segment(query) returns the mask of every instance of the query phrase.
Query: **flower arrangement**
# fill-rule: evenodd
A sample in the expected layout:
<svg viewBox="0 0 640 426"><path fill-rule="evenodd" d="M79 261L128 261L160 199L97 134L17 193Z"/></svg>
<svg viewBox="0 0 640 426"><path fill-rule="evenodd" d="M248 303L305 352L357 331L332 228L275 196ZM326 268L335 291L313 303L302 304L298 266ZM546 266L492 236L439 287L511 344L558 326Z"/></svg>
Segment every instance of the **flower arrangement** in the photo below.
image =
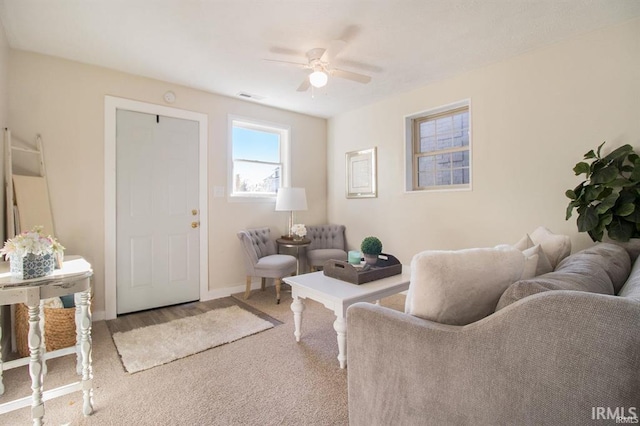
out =
<svg viewBox="0 0 640 426"><path fill-rule="evenodd" d="M35 226L32 230L23 232L15 237L8 240L4 243L4 247L0 251L0 255L8 259L11 257L25 258L29 253L38 256L48 254L62 254L64 247L54 238L50 236L45 236L42 232L42 226Z"/></svg>
<svg viewBox="0 0 640 426"><path fill-rule="evenodd" d="M307 231L305 225L303 224L294 224L291 228L291 233L299 238L303 238L307 235Z"/></svg>

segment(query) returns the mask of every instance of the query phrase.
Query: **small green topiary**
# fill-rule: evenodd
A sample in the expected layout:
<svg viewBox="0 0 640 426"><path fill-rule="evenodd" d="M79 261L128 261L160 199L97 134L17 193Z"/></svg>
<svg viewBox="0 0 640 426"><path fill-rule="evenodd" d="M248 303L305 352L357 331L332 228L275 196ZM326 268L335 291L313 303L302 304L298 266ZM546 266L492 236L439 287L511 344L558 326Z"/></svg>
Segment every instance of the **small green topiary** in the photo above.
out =
<svg viewBox="0 0 640 426"><path fill-rule="evenodd" d="M361 250L363 254L375 255L379 255L382 251L382 243L378 238L373 236L368 237L364 238L361 244Z"/></svg>

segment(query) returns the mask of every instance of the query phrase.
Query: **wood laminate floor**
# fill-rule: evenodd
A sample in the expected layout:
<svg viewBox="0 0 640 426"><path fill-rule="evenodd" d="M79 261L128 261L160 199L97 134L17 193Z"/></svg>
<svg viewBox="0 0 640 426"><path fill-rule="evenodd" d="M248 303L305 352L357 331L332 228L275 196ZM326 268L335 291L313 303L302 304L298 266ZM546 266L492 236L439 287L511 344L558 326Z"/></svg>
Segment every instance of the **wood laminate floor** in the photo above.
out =
<svg viewBox="0 0 640 426"><path fill-rule="evenodd" d="M233 297L226 297L224 298L216 299L203 302L193 302L153 309L132 313L120 315L115 319L106 321L107 327L112 334L118 332L124 332L143 327L163 323L204 313L208 311L237 305L246 310L253 313L263 319L270 322L276 326L283 323Z"/></svg>

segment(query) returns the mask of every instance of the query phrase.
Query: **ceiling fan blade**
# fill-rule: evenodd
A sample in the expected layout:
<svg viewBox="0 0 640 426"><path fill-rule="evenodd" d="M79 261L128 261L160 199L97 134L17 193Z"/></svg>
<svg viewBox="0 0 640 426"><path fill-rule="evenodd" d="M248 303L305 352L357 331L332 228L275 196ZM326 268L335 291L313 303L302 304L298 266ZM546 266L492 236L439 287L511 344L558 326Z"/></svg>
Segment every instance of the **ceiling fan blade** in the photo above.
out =
<svg viewBox="0 0 640 426"><path fill-rule="evenodd" d="M350 80L365 84L369 83L371 81L371 77L366 75L352 72L338 69L334 69L330 72L333 76Z"/></svg>
<svg viewBox="0 0 640 426"><path fill-rule="evenodd" d="M285 64L298 66L303 68L307 68L309 64L296 62L278 60L272 59L268 59L264 58L263 60L268 62L272 62Z"/></svg>
<svg viewBox="0 0 640 426"><path fill-rule="evenodd" d="M321 57L321 61L328 63L332 62L335 57L346 47L347 43L342 40L333 40L324 52Z"/></svg>
<svg viewBox="0 0 640 426"><path fill-rule="evenodd" d="M298 88L297 91L300 92L304 92L308 90L310 86L310 82L308 78L305 78Z"/></svg>

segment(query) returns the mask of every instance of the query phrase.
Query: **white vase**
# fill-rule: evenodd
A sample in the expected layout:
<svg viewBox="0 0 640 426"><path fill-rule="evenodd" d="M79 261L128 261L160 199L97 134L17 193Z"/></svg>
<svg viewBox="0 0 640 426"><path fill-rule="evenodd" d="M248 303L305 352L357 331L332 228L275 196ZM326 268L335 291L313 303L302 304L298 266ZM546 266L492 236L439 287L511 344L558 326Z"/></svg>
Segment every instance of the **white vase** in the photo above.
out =
<svg viewBox="0 0 640 426"><path fill-rule="evenodd" d="M55 261L53 254L48 253L43 255L35 255L31 253L24 257L16 256L10 256L10 270L12 277L24 280L36 278L48 275L54 271Z"/></svg>
<svg viewBox="0 0 640 426"><path fill-rule="evenodd" d="M363 254L364 259L366 264L373 266L377 263L378 259L378 255L367 254Z"/></svg>

